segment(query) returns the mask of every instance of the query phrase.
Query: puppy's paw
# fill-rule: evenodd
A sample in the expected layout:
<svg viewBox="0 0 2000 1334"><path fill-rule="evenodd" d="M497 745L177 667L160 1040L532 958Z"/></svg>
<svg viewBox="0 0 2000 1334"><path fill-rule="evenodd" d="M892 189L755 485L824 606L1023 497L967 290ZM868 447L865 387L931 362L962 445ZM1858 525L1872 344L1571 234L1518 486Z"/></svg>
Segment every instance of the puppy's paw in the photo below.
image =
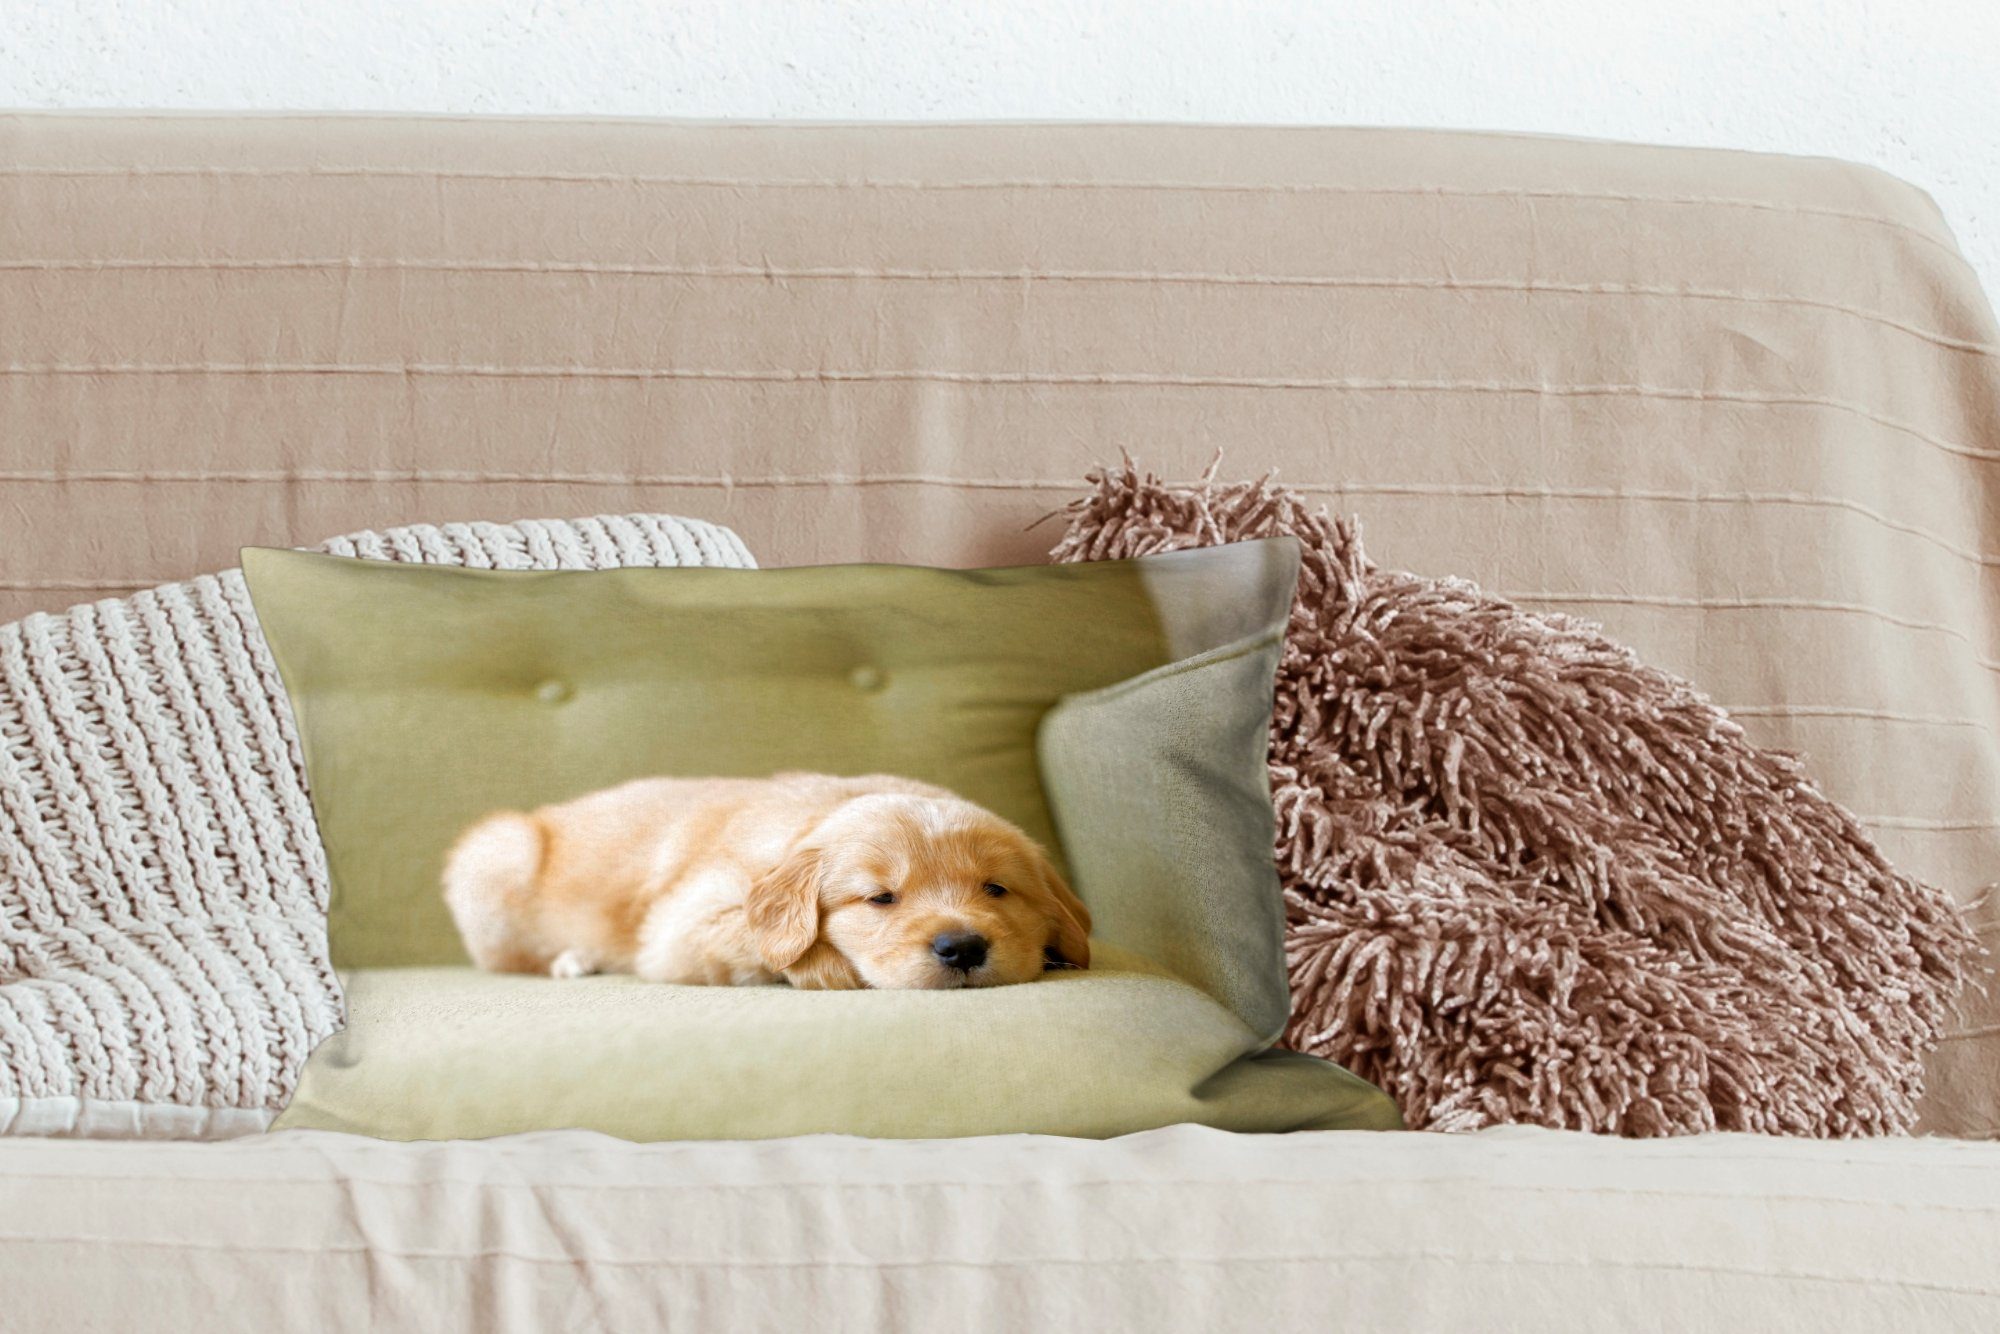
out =
<svg viewBox="0 0 2000 1334"><path fill-rule="evenodd" d="M572 979L590 975L598 971L594 962L583 950L572 949L561 952L549 965L549 975L556 979Z"/></svg>

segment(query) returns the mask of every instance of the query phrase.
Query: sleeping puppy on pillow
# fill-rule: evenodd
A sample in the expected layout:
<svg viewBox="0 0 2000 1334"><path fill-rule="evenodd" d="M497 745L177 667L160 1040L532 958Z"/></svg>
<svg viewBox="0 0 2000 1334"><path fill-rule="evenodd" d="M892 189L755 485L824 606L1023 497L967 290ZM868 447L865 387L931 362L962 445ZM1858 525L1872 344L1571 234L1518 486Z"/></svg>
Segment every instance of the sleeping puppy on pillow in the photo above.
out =
<svg viewBox="0 0 2000 1334"><path fill-rule="evenodd" d="M784 772L769 779L647 779L533 810L490 814L463 833L446 858L442 891L473 961L485 970L570 976L626 970L650 981L742 986L783 980L804 989L983 987L1032 980L1050 966L1088 967L1090 916L1037 844L1016 826L944 789L889 775L853 777Z"/></svg>

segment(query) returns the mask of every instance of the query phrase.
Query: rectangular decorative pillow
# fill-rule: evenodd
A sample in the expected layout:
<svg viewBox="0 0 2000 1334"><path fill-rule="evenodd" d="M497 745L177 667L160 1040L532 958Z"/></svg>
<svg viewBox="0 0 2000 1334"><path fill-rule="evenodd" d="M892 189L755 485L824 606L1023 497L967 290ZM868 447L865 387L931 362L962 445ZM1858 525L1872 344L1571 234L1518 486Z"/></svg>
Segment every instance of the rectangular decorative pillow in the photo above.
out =
<svg viewBox="0 0 2000 1334"><path fill-rule="evenodd" d="M207 1139L260 1131L288 1100L309 1049L339 1026L340 999L323 941L326 879L289 712L238 571L231 570L0 626L0 1134ZM334 538L319 549L342 557L515 569L598 567L623 563L753 565L734 533L701 522L642 516L408 527Z"/></svg>
<svg viewBox="0 0 2000 1334"><path fill-rule="evenodd" d="M335 1128L393 1138L463 1138L572 1126L638 1139L761 1137L822 1131L920 1137L1019 1132L1104 1136L1185 1120L1245 1131L1397 1125L1389 1099L1336 1065L1272 1049L1288 1009L1266 758L1273 678L1297 569L1297 545L1286 538L1131 561L979 571L863 566L754 572L639 570L537 574L389 567L285 551L245 550L244 572L297 719L332 881L329 941L348 993L348 1028L316 1050L281 1127Z"/></svg>

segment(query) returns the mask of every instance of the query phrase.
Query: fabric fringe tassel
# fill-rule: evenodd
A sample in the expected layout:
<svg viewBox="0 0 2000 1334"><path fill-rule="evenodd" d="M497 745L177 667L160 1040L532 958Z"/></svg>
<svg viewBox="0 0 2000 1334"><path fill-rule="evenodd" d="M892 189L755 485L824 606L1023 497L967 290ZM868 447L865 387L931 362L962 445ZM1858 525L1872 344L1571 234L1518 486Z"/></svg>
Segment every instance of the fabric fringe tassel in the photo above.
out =
<svg viewBox="0 0 2000 1334"><path fill-rule="evenodd" d="M1391 1092L1411 1126L1460 1131L1511 1121L1643 1137L1722 1130L1828 1137L1908 1132L1922 1087L1923 1067L1980 952L1963 914L1944 893L1894 871L1849 814L1818 791L1794 757L1754 747L1730 718L1687 683L1648 667L1583 621L1528 612L1465 583L1378 569L1365 558L1356 522L1313 509L1269 476L1252 482L1168 485L1126 461L1089 476L1091 492L1068 507L1055 560L1103 560L1288 533L1302 540L1305 560L1277 684L1271 759L1294 999L1289 1045L1339 1062Z"/></svg>

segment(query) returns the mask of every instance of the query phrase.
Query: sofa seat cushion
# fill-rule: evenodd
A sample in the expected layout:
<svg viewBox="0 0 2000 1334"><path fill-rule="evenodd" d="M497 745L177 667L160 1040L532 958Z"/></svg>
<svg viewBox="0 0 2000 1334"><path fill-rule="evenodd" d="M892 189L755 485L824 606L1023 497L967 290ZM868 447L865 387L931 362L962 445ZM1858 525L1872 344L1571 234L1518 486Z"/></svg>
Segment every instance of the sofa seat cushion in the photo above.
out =
<svg viewBox="0 0 2000 1334"><path fill-rule="evenodd" d="M824 1329L831 1311L852 1328L1228 1330L1775 1329L1819 1331L2000 1328L2000 1145L1927 1139L1835 1143L1721 1135L1630 1142L1517 1126L1461 1135L1337 1132L1255 1137L1181 1125L1108 1141L1017 1136L939 1141L889 1141L823 1136L755 1142L634 1144L574 1130L472 1142L391 1143L326 1132L288 1132L211 1145L0 1141L0 1286L9 1330L170 1329L509 1334L550 1329Z"/></svg>

